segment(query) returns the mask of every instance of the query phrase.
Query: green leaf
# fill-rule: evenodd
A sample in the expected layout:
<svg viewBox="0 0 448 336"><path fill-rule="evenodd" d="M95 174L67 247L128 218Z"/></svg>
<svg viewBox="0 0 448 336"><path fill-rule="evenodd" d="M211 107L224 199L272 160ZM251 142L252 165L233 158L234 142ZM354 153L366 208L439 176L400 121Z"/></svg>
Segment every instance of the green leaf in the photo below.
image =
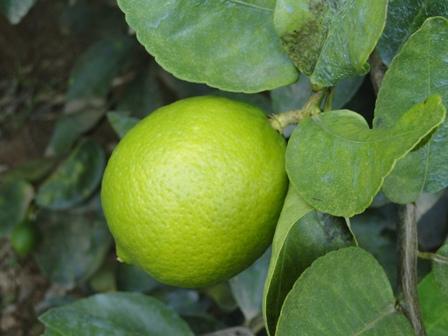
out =
<svg viewBox="0 0 448 336"><path fill-rule="evenodd" d="M426 251L433 251L443 245L448 233L448 207L446 206L448 203L448 192L443 191L438 193L423 193L416 202L416 215L418 223L418 243L421 250Z"/></svg>
<svg viewBox="0 0 448 336"><path fill-rule="evenodd" d="M445 110L439 96L432 96L426 101L414 106L391 127L377 127L371 130L366 121L357 113L347 110L341 110L324 113L303 121L293 133L287 147L286 156L286 169L292 184L307 203L320 211L337 216L349 217L362 212L368 207L379 190L385 177L389 174L397 161L407 153L445 119Z"/></svg>
<svg viewBox="0 0 448 336"><path fill-rule="evenodd" d="M126 63L125 61L129 58L135 47L132 39L126 36L114 37L105 38L95 43L80 56L71 72L69 82L69 86L67 94L67 100L81 100L104 97L108 92L113 79Z"/></svg>
<svg viewBox="0 0 448 336"><path fill-rule="evenodd" d="M180 335L193 335L186 323L178 317L176 313L155 299L138 293L109 293L95 295L68 305L51 309L39 317L41 321L46 327L56 331L62 335L67 336L89 335L94 336L127 336L148 335L155 336Z"/></svg>
<svg viewBox="0 0 448 336"><path fill-rule="evenodd" d="M165 69L177 77L188 81L204 83L214 87L229 91L248 92L257 92L271 89L292 83L297 79L297 71L282 49L281 44L273 28L272 19L275 0L185 1L176 0L165 2L162 6L158 0L119 0L118 4L125 14L128 24L136 31L138 39Z"/></svg>
<svg viewBox="0 0 448 336"><path fill-rule="evenodd" d="M421 310L426 331L428 336L446 336L446 332L448 329L448 296L442 292L435 279L433 271L431 272L418 284L418 292Z"/></svg>
<svg viewBox="0 0 448 336"><path fill-rule="evenodd" d="M397 285L397 269L398 265L397 250L397 241L395 229L399 220L397 208L394 204L375 209L369 208L363 213L352 218L351 223L352 230L357 239L360 247L366 250L370 253L377 259L384 269L393 287Z"/></svg>
<svg viewBox="0 0 448 336"><path fill-rule="evenodd" d="M232 295L230 286L227 282L223 282L216 285L204 289L204 292L218 305L220 309L226 312L230 312L236 309L237 305Z"/></svg>
<svg viewBox="0 0 448 336"><path fill-rule="evenodd" d="M270 255L270 248L256 262L247 269L229 280L229 281L233 295L237 303L245 317L246 321L251 321L260 314L262 306L263 288L267 273Z"/></svg>
<svg viewBox="0 0 448 336"><path fill-rule="evenodd" d="M34 191L32 186L23 180L17 179L9 179L0 183L0 238L10 233L14 227L20 224L25 218L30 204L34 196Z"/></svg>
<svg viewBox="0 0 448 336"><path fill-rule="evenodd" d="M122 114L118 112L108 112L107 115L108 120L114 130L118 135L122 139L126 133L139 122L139 119L132 117L127 116Z"/></svg>
<svg viewBox="0 0 448 336"><path fill-rule="evenodd" d="M97 124L104 114L106 110L102 103L100 105L93 102L87 102L78 107L76 112L64 114L60 117L55 126L49 143L46 149L46 156L58 156L64 154L69 151L71 147L81 135L92 129Z"/></svg>
<svg viewBox="0 0 448 336"><path fill-rule="evenodd" d="M427 20L419 31L410 37L392 63L384 78L378 97L375 112L374 126L393 126L407 110L417 102L421 101L434 94L441 95L444 104L448 107L448 84L446 80L448 76L448 20L441 18L433 18ZM416 200L422 192L436 192L448 186L448 126L448 121L437 129L428 141L399 161L391 174L385 181L383 190L387 197L397 203L405 204Z"/></svg>
<svg viewBox="0 0 448 336"><path fill-rule="evenodd" d="M86 140L76 147L70 155L40 187L37 194L36 201L39 206L51 209L66 209L79 204L91 196L100 183L105 164L105 154L101 147L92 140Z"/></svg>
<svg viewBox="0 0 448 336"><path fill-rule="evenodd" d="M46 157L37 159L29 160L11 170L9 170L3 175L0 174L0 179L21 179L25 180L29 182L36 182L40 180L46 176L50 173L55 164L55 160L52 158L48 158Z"/></svg>
<svg viewBox="0 0 448 336"><path fill-rule="evenodd" d="M155 291L152 295L161 301L174 310L182 316L197 316L204 315L207 309L207 305L200 301L200 296L198 291L190 289L165 287Z"/></svg>
<svg viewBox="0 0 448 336"><path fill-rule="evenodd" d="M78 209L75 211L55 212L41 211L37 218L37 223L41 231L45 233L37 250L35 256L42 273L46 275L51 281L71 287L76 283L82 282L92 275L101 265L111 245L111 237L109 233L104 219L100 218L94 211L86 209Z"/></svg>
<svg viewBox="0 0 448 336"><path fill-rule="evenodd" d="M448 242L440 248L437 252L435 257L433 260L433 270L436 281L440 286L442 290L448 297Z"/></svg>
<svg viewBox="0 0 448 336"><path fill-rule="evenodd" d="M319 87L333 86L341 78L364 74L369 71L368 59L382 33L386 20L387 0L339 0L335 1L317 0L279 0L276 4L274 15L274 25L289 55L301 72L309 76L313 85Z"/></svg>
<svg viewBox="0 0 448 336"><path fill-rule="evenodd" d="M298 82L295 83L288 86L282 87L271 91L272 102L275 114L276 113L299 109L303 107L307 101L313 94L312 86L307 76L301 76ZM363 75L342 80L337 83L334 90L333 107L334 109L342 108L354 95L358 90L364 79Z"/></svg>
<svg viewBox="0 0 448 336"><path fill-rule="evenodd" d="M18 24L21 20L28 12L32 7L35 4L36 0L0 0L0 10L8 19L12 24Z"/></svg>
<svg viewBox="0 0 448 336"><path fill-rule="evenodd" d="M378 44L377 48L382 59L385 64L389 65L393 58L411 34L417 30L427 18L434 16L443 16L448 17L448 3L444 0L394 0L389 2L387 21L383 34Z"/></svg>
<svg viewBox="0 0 448 336"><path fill-rule="evenodd" d="M156 288L161 284L151 277L145 272L139 268L135 266L122 263L119 263L116 270L117 284L118 289L123 291L142 292L148 292Z"/></svg>
<svg viewBox="0 0 448 336"><path fill-rule="evenodd" d="M297 281L285 301L280 317L276 335L281 336L298 335L327 335L331 336L368 335L382 335L409 336L414 335L411 325L404 315L396 310L394 296L386 275L374 257L360 248L350 247L331 252L315 261L312 266L305 271Z"/></svg>
<svg viewBox="0 0 448 336"><path fill-rule="evenodd" d="M343 222L336 218L316 212L304 202L291 185L290 185L274 236L272 247L272 254L264 290L263 312L269 334L274 335L276 325L284 299L301 273L316 259L329 251L352 244L352 238Z"/></svg>
<svg viewBox="0 0 448 336"><path fill-rule="evenodd" d="M126 90L117 107L117 110L126 112L131 116L141 118L147 115L154 110L164 105L163 93L157 78L157 71L156 64L152 64L147 70L142 72L127 86Z"/></svg>

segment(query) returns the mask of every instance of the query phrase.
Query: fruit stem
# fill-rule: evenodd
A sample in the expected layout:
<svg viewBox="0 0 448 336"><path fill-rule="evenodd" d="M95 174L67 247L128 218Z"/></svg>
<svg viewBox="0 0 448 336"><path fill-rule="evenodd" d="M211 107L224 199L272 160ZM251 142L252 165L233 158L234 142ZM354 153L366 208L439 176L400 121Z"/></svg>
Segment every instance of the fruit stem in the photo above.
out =
<svg viewBox="0 0 448 336"><path fill-rule="evenodd" d="M400 254L400 285L403 295L403 300L400 304L404 312L410 321L414 329L417 336L426 336L426 334L422 320L417 290L417 264L418 242L417 233L416 206L413 202L402 207L400 224L398 230Z"/></svg>
<svg viewBox="0 0 448 336"><path fill-rule="evenodd" d="M304 119L308 117L316 115L321 112L320 106L323 99L326 94L326 90L322 90L312 95L302 109L294 110L271 115L269 121L272 127L281 133L283 133L283 131L287 126L298 123Z"/></svg>

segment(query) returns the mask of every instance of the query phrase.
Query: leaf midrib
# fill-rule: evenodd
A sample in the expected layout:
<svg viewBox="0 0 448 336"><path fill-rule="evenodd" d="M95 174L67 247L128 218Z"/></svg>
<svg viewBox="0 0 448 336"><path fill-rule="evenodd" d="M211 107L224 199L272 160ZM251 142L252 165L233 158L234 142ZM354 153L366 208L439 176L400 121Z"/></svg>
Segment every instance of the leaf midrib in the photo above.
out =
<svg viewBox="0 0 448 336"><path fill-rule="evenodd" d="M250 3L246 1L242 0L226 0L229 2L238 5L255 9L260 10L266 11L273 12L273 9L265 7Z"/></svg>
<svg viewBox="0 0 448 336"><path fill-rule="evenodd" d="M382 320L388 316L396 313L396 310L394 305L392 304L388 304L384 309L383 313L376 318L366 323L365 326L358 331L357 331L351 336L359 336L368 331L372 329Z"/></svg>

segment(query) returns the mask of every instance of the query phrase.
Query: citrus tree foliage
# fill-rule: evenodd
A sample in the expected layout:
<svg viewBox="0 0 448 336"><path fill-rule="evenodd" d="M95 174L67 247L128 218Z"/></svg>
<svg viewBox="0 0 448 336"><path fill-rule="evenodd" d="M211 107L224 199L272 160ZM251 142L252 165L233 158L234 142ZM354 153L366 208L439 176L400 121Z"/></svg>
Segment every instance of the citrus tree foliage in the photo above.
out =
<svg viewBox="0 0 448 336"><path fill-rule="evenodd" d="M1 307L26 307L40 316L37 329L47 336L100 335L294 335L414 335L412 324L404 313L398 266L400 204L416 203L420 254L428 262L419 262L418 295L427 336L447 336L448 324L448 223L446 207L448 180L448 18L447 0L164 0L70 1L0 0L0 228L2 269L21 267L34 270L40 278L19 294L33 292L40 302L29 304L19 296L2 295ZM185 289L163 285L136 266L118 263L100 204L100 187L107 159L122 136L158 108L183 98L208 95L220 96L257 106L272 120L294 115L280 131L287 139L285 164L289 187L270 247L249 268L225 281L206 288ZM44 122L43 141L24 142L37 150L30 159L13 161L20 148L10 145L9 139L34 133L20 127ZM59 54L51 60L33 60L51 54L60 47L68 55L66 63ZM60 33L45 39L44 18ZM40 54L42 38L50 48ZM5 251L11 247L16 251L11 259ZM42 69L54 69L48 76L41 75ZM31 291L44 282L46 287L35 292ZM72 40L80 40L76 46L64 44ZM63 86L55 79L61 71ZM36 71L39 80L28 79ZM11 92L16 102L8 103ZM30 56L33 64L23 63Z"/></svg>

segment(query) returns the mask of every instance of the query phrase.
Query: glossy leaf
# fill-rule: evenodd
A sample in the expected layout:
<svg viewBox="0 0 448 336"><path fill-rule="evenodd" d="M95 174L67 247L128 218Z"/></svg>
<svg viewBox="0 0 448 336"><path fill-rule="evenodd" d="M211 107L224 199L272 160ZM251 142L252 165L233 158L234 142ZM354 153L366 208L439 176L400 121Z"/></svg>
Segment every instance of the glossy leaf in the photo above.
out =
<svg viewBox="0 0 448 336"><path fill-rule="evenodd" d="M74 67L70 75L69 84L67 95L67 100L78 100L89 99L97 97L104 97L109 90L112 80L118 73L134 49L134 45L133 40L125 36L119 37L115 37L106 38L95 43L84 53L80 57Z"/></svg>
<svg viewBox="0 0 448 336"><path fill-rule="evenodd" d="M105 107L101 104L95 104L87 104L81 107L79 111L72 113L62 115L57 122L54 129L49 143L46 149L46 156L57 156L62 155L69 151L72 146L80 136L94 127L105 113Z"/></svg>
<svg viewBox="0 0 448 336"><path fill-rule="evenodd" d="M185 322L179 318L177 314L156 299L136 293L111 293L95 295L68 305L51 309L39 317L42 323L47 327L65 336L91 335L96 336L108 335L113 336L127 336L146 335L163 336L170 335L189 336L193 334Z"/></svg>
<svg viewBox="0 0 448 336"><path fill-rule="evenodd" d="M444 104L448 107L448 60L446 56L448 52L448 20L441 18L433 18L427 20L422 27L408 40L392 63L384 78L378 97L375 112L374 126L393 126L407 110L416 103L425 99L429 96L436 94L441 95ZM397 203L408 203L416 200L421 192L436 192L448 186L448 126L448 121L437 129L427 143L422 145L398 162L394 170L385 181L383 190L387 197Z"/></svg>
<svg viewBox="0 0 448 336"><path fill-rule="evenodd" d="M256 92L271 89L292 83L297 79L297 71L283 50L272 24L273 9L275 4L275 0L225 1L190 1L170 0L161 5L157 0L119 0L118 4L125 13L128 24L136 31L138 39L165 69L179 78L190 81L204 83L227 91Z"/></svg>
<svg viewBox="0 0 448 336"><path fill-rule="evenodd" d="M393 58L411 34L417 30L427 18L434 16L443 16L448 17L448 2L445 0L394 0L389 2L387 21L383 34L378 44L377 48L382 59L385 64L389 65Z"/></svg>
<svg viewBox="0 0 448 336"><path fill-rule="evenodd" d="M40 213L37 218L37 223L41 231L45 232L39 245L35 255L38 264L42 272L52 281L63 285L70 288L76 283L82 282L92 275L101 265L110 247L111 242L111 238L104 220L98 216L95 212L84 209L79 209L75 211L55 212L49 212L45 211Z"/></svg>
<svg viewBox="0 0 448 336"><path fill-rule="evenodd" d="M0 238L10 233L12 229L21 223L25 218L30 204L34 196L33 186L22 180L9 179L0 183Z"/></svg>
<svg viewBox="0 0 448 336"><path fill-rule="evenodd" d="M436 281L447 296L448 296L448 242L437 251L436 256L433 260L433 270Z"/></svg>
<svg viewBox="0 0 448 336"><path fill-rule="evenodd" d="M306 202L318 210L337 216L349 217L362 212L368 207L381 187L384 177L388 175L397 161L407 153L445 119L445 110L439 96L430 97L426 102L414 106L391 127L377 127L371 130L367 123L360 115L348 110L341 110L324 113L303 121L295 130L287 146L286 159L286 169L293 185Z"/></svg>
<svg viewBox="0 0 448 336"><path fill-rule="evenodd" d="M71 154L40 187L37 194L36 201L41 207L52 209L66 209L81 203L89 197L98 186L100 182L105 164L105 154L101 147L93 141L88 140L81 143Z"/></svg>
<svg viewBox="0 0 448 336"><path fill-rule="evenodd" d="M319 0L279 0L276 4L274 19L274 25L289 55L301 72L309 76L312 84L318 87L324 87L333 86L340 79L366 73L369 68L367 61L382 33L386 20L387 0L356 0L352 1L344 0L331 1Z"/></svg>
<svg viewBox="0 0 448 336"><path fill-rule="evenodd" d="M229 280L229 281L234 298L243 313L245 317L246 321L250 321L256 317L261 313L263 292L263 288L267 273L271 252L269 248L258 260L247 269Z"/></svg>
<svg viewBox="0 0 448 336"><path fill-rule="evenodd" d="M133 127L139 122L139 119L132 117L124 115L118 112L108 112L107 115L108 120L114 130L120 138L124 137L125 134Z"/></svg>
<svg viewBox="0 0 448 336"><path fill-rule="evenodd" d="M8 19L12 24L18 24L21 20L28 12L32 7L35 4L36 0L0 0L0 10Z"/></svg>
<svg viewBox="0 0 448 336"><path fill-rule="evenodd" d="M291 185L289 189L279 220L273 240L272 254L264 290L263 313L269 334L274 335L276 325L284 299L301 273L316 259L329 251L352 244L352 238L347 229L344 222L336 218L316 212L304 202Z"/></svg>
<svg viewBox="0 0 448 336"><path fill-rule="evenodd" d="M277 336L302 335L326 335L330 336L381 335L409 336L414 335L411 325L404 315L396 310L394 296L386 275L374 257L360 248L351 247L331 252L315 261L311 267L307 269L297 281L286 299L282 309L276 334Z"/></svg>
<svg viewBox="0 0 448 336"><path fill-rule="evenodd" d="M422 313L424 325L428 336L445 336L448 329L448 295L441 290L435 279L433 271L431 272L419 283L418 290L420 305Z"/></svg>

